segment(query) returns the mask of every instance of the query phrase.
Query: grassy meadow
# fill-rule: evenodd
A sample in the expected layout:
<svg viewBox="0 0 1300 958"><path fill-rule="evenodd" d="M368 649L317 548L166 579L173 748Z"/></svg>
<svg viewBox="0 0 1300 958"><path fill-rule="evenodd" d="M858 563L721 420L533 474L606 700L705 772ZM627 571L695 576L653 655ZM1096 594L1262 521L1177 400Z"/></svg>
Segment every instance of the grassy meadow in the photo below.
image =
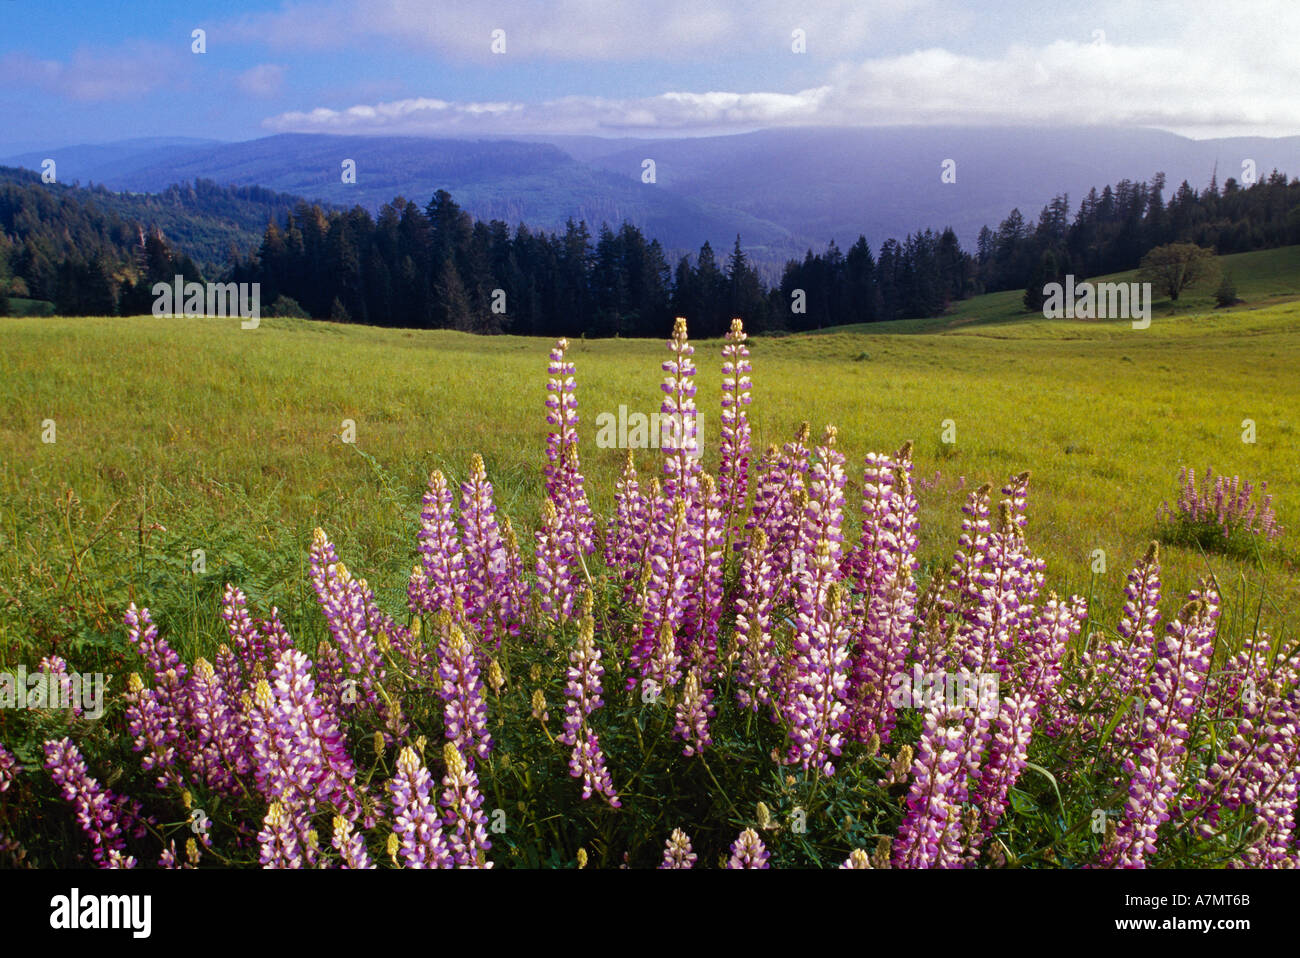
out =
<svg viewBox="0 0 1300 958"><path fill-rule="evenodd" d="M227 580L243 586L253 604L279 607L291 632L309 649L325 631L305 574L311 529L324 526L350 568L367 577L395 614L403 608L421 496L431 468L462 480L473 452L482 452L502 510L530 532L540 509L546 428L543 407L548 341L268 319L246 332L237 319L69 318L0 318L0 669L58 650L78 669L125 660L121 613L129 598L148 606L183 657L216 645L220 590ZM1110 630L1117 622L1125 575L1154 533L1157 507L1175 496L1180 465L1268 481L1284 537L1253 558L1228 558L1170 546L1163 550L1168 599L1213 572L1225 593L1224 621L1240 632L1257 626L1294 641L1300 616L1296 537L1300 529L1300 247L1225 258L1244 305L1213 310L1209 290L1158 306L1150 329L1135 331L1127 321L1050 321L1022 313L1019 293L994 294L959 304L946 317L799 336L751 337L755 463L765 445L787 441L800 422L835 424L850 464L849 513L855 522L862 454L914 441L922 520L920 556L927 568L946 561L954 551L966 489L1031 469L1029 544L1046 560L1049 588L1091 595L1094 622ZM623 451L595 446L597 413L657 411L663 342L604 340L574 344L584 465L593 506L607 516ZM721 342L695 342L706 469L716 467ZM1256 422L1257 442L1242 442L1242 420ZM956 427L956 443L940 441L945 419ZM1105 551L1106 572L1091 572L1097 549ZM345 419L355 423L355 444L342 441ZM637 454L643 475L651 470L654 452ZM54 420L54 443L42 442L45 420Z"/></svg>

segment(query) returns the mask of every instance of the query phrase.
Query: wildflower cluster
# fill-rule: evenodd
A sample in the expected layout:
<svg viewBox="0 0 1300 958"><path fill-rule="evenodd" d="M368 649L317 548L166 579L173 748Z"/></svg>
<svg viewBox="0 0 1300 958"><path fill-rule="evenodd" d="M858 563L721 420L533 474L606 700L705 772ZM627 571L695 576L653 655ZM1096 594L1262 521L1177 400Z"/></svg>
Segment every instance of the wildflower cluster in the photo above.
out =
<svg viewBox="0 0 1300 958"><path fill-rule="evenodd" d="M1217 671L1219 590L1209 579L1162 628L1160 550L1154 545L1130 573L1122 621L1110 636L1090 624L1084 599L1046 592L1043 563L1028 546L1028 473L966 492L958 549L925 584L919 581L919 514L911 444L849 462L836 427L801 424L789 440L752 459L750 352L739 320L722 344L721 437L716 477L697 456L695 351L679 318L663 366L663 412L676 431L653 464L625 458L608 518L592 511L579 455L577 369L561 339L548 363L545 496L526 556L478 455L459 486L433 471L420 513L405 609L391 615L318 529L309 548L309 574L328 637L300 650L274 610L256 619L240 589L228 586L220 607L225 629L210 656L183 662L141 607L130 606L124 621L139 663L123 693L124 724L146 792L133 798L110 789L70 736L44 741L44 767L99 865L458 868L636 863L668 869L820 864L848 869L987 866L1046 859L1059 846L1078 865L1139 868L1195 843L1235 866L1295 866L1300 659L1281 656L1263 633L1232 649ZM1279 532L1268 504L1250 505L1251 487L1218 481L1209 500L1189 481L1183 512L1271 537ZM1061 787L1110 808L1107 826L1085 838L1057 813ZM900 695L921 674L941 676L958 697ZM11 753L0 746L0 793L24 780ZM175 838L178 805L187 821L184 865ZM547 703L564 703L558 727Z"/></svg>

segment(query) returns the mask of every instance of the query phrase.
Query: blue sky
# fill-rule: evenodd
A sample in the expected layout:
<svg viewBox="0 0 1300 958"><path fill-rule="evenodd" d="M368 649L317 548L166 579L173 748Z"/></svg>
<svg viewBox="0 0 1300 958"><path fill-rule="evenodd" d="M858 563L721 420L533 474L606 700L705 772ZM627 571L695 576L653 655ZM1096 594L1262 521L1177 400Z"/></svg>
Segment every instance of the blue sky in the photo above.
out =
<svg viewBox="0 0 1300 958"><path fill-rule="evenodd" d="M912 0L712 0L459 0L325 0L321 2L51 2L0 0L0 155L30 148L148 136L193 136L240 140L282 131L444 134L577 132L604 135L698 135L778 125L864 125L905 123L1126 124L1158 127L1196 136L1300 134L1299 3L1289 0L1099 2ZM207 53L192 53L191 32L205 29ZM493 30L505 31L505 53L492 53ZM802 30L807 52L794 52L794 30Z"/></svg>

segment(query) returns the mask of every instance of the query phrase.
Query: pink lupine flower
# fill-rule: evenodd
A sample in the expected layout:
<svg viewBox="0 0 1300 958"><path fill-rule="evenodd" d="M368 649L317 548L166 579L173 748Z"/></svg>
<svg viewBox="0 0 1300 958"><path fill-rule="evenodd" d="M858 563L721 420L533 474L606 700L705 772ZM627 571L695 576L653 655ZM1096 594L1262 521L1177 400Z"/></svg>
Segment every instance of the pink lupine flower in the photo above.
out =
<svg viewBox="0 0 1300 958"><path fill-rule="evenodd" d="M601 676L604 670L600 662L601 653L594 640L594 620L588 615L581 620L577 644L569 654L564 725L559 741L573 749L570 764L570 775L583 780L583 800L589 799L593 793L599 793L615 808L621 805L608 771L597 733L590 726L590 715L603 705Z"/></svg>
<svg viewBox="0 0 1300 958"><path fill-rule="evenodd" d="M768 869L770 855L758 834L751 828L745 828L731 847L731 856L727 865L727 869Z"/></svg>
<svg viewBox="0 0 1300 958"><path fill-rule="evenodd" d="M406 746L399 753L396 772L387 784L393 811L393 830L399 841L399 853L406 868L454 868L454 859L443 834L437 808L430 798L432 778L412 747Z"/></svg>
<svg viewBox="0 0 1300 958"><path fill-rule="evenodd" d="M441 680L438 696L444 701L444 723L447 739L457 745L467 764L472 768L476 758L485 758L491 753L492 739L487 728L487 709L478 660L473 645L458 625L451 623L442 633L439 644L439 673Z"/></svg>
<svg viewBox="0 0 1300 958"><path fill-rule="evenodd" d="M1101 863L1109 867L1141 868L1155 851L1158 827L1170 818L1169 808L1181 789L1178 773L1190 731L1189 727L1205 685L1214 645L1217 596L1211 589L1202 596L1194 595L1157 646L1147 697L1142 735L1133 755L1125 760L1125 772L1130 775L1129 797L1122 817L1111 840L1103 848Z"/></svg>
<svg viewBox="0 0 1300 958"><path fill-rule="evenodd" d="M79 826L93 845L92 858L100 868L133 868L136 863L135 857L127 856L122 816L122 800L90 776L80 752L70 738L65 738L44 742L45 765L65 800L73 805Z"/></svg>
<svg viewBox="0 0 1300 958"><path fill-rule="evenodd" d="M689 836L680 829L674 829L666 843L662 863L658 866L660 870L675 869L692 869L698 856L693 852Z"/></svg>

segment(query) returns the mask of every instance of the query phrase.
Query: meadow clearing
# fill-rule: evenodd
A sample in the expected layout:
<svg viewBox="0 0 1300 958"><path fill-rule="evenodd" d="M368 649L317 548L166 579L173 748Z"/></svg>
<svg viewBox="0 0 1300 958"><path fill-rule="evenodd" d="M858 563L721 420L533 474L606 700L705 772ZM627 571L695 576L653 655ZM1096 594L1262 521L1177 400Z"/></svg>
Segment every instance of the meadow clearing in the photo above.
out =
<svg viewBox="0 0 1300 958"><path fill-rule="evenodd" d="M315 862L327 816L294 778L249 792L242 743L226 762L184 745L195 778L151 784L147 755L136 772L138 697L164 704L173 675L132 602L148 610L179 661L193 662L182 719L197 743L239 713L256 729L301 719L294 687L310 705L311 659L316 654L321 699L360 763L331 806L334 849L354 868L386 852L400 866L484 862L490 809L495 863L559 867L687 861L686 828L706 864L852 866L1142 862L1141 829L1157 827L1137 812L1099 830L1126 790L1133 810L1150 798L1116 763L1130 746L1132 675L1094 707L1089 697L1120 621L1125 578L1157 532L1157 507L1176 496L1181 465L1268 482L1279 523L1288 531L1248 552L1220 556L1172 543L1161 551L1166 616L1210 573L1223 599L1216 633L1202 600L1184 608L1206 674L1265 630L1280 648L1293 646L1300 608L1293 530L1298 522L1295 363L1300 332L1300 248L1228 258L1244 303L1216 312L1200 297L1158 306L1150 329L1135 330L1128 321L1049 321L1020 311L1017 293L964 302L942 319L815 334L753 337L753 470L768 444L783 444L807 421L815 442L830 423L846 458L846 541L858 526L863 456L913 442L918 580L948 568L968 492L1030 471L1027 545L1046 562L1044 589L1087 598L1086 623L1044 595L1043 623L1063 614L1064 631L1036 633L1008 651L1027 686L1006 699L1000 729L1037 721L1041 701L1056 710L1044 721L1066 723L1004 755L997 739L976 783L979 817L960 840L950 826L977 806L922 797L934 740L962 731L950 713L883 705L878 680L854 673L853 744L823 775L827 732L801 732L811 698L783 699L771 725L736 703L757 673L729 665L715 674L703 645L680 688L637 693L627 671L660 667L636 649L624 660L639 613L628 607L618 576L641 576L634 562L599 571L573 620L547 603L579 600L576 570L542 581L540 565L531 612L522 612L530 638L473 651L448 611L422 598L419 618L406 613L409 573L430 469L445 472L448 483L481 483L469 470L475 453L483 455L499 512L511 516L528 553L544 510L547 356L552 343L277 319L245 331L237 319L67 318L0 319L4 451L0 514L0 674L57 654L77 671L133 672L141 667L129 632L156 674L152 691L137 678L110 680L107 720L40 710L1 714L6 763L26 769L8 798L20 847L41 866L85 862L75 825L53 790L84 803L102 787L140 798L122 828L139 826L132 849L170 867L208 855L221 865ZM574 363L580 420L579 445L594 513L615 512L614 487L625 452L595 443L600 416L654 413L661 399L662 341L575 341L563 361ZM1234 815L1216 835L1166 828L1163 863L1219 864L1292 858L1288 818L1267 841ZM342 641L339 609L374 589L363 620L380 626L386 704L338 697L341 672L330 672L331 633L356 674L362 648ZM444 795L452 853L411 837L427 758L422 730L446 729ZM694 342L705 469L718 465L722 342ZM837 621L845 608L838 584L813 593L815 578L776 571L770 581L727 563L727 588L752 596L781 584ZM234 697L217 724L197 711L233 640L257 693ZM1153 742L1179 734L1162 676L1173 638L1132 640L1137 666L1153 655L1151 696L1162 717L1146 725ZM275 607L296 648L268 658L227 614ZM1202 722L1197 719L1196 755L1219 755L1218 724L1237 707L1229 672L1217 673ZM111 821L93 847L99 864L135 864ZM775 622L772 634L790 663L799 645L822 634ZM435 708L463 693L479 718L457 726ZM374 826L371 803L382 787L395 804L392 832ZM609 669L604 712L581 683L598 682L602 646ZM963 592L967 629L996 590ZM566 733L553 739L546 714L564 697ZM1293 761L1269 752L1271 782L1286 780ZM1251 660L1262 692L1277 695L1265 660ZM897 717L897 740L920 736L915 763L911 744L882 752ZM1034 673L1042 641L1058 642L1046 672ZM809 467L810 492L832 456L825 448ZM643 483L659 470L659 453L640 453ZM443 677L438 689L424 651L435 644ZM1028 675L1065 675L1058 693ZM924 828L947 829L941 844L926 843ZM615 783L591 734L598 725ZM1243 442L1243 419L1254 421L1254 442Z"/></svg>
<svg viewBox="0 0 1300 958"><path fill-rule="evenodd" d="M303 573L312 529L320 525L395 611L402 605L422 494L431 468L462 481L474 452L483 454L502 511L522 530L534 528L543 495L545 341L265 318L257 330L241 330L237 320L133 318L0 318L0 449L0 668L54 649L121 649L121 611L130 597L155 609L180 651L211 650L221 588L233 581L258 605L277 605L292 633L312 644L324 629ZM1300 246L1225 258L1245 304L1215 311L1207 292L1158 305L1151 329L1135 330L1125 321L1048 320L1022 312L1018 293L992 294L959 304L944 318L838 329L815 335L752 338L754 449L787 441L801 421L836 425L850 468L847 521L855 526L862 455L915 442L923 570L950 559L966 490L1031 470L1029 543L1047 562L1048 588L1090 596L1097 623L1114 623L1126 574L1154 534L1157 507L1174 496L1181 465L1267 482L1284 536L1256 557L1224 557L1171 546L1164 553L1168 589L1183 595L1206 572L1219 576L1227 616L1293 637L1300 618L1294 531L1300 527L1300 375ZM662 341L576 340L569 351L579 374L580 440L595 512L608 516L623 450L596 448L597 415L658 410ZM717 464L720 342L695 342L705 469ZM1254 444L1241 441L1245 418L1257 424ZM54 420L54 443L42 442L43 421ZM1094 574L1095 549L1105 552L1105 573ZM942 442L945 419L955 428L956 443ZM344 443L345 419L355 423L355 443ZM194 574L196 548L203 550L203 574ZM648 467L658 454L645 449L637 460Z"/></svg>

